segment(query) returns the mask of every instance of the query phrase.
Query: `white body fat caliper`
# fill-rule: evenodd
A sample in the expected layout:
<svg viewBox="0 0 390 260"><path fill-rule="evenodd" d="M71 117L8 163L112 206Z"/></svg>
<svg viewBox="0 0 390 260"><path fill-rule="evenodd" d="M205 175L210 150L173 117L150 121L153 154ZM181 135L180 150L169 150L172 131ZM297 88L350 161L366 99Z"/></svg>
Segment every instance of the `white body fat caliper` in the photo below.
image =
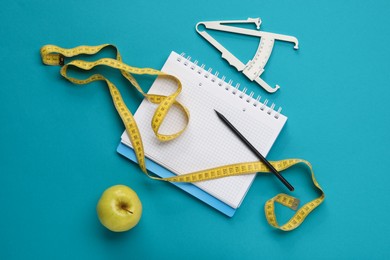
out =
<svg viewBox="0 0 390 260"><path fill-rule="evenodd" d="M196 26L196 31L218 50L222 53L222 57L228 61L230 65L234 66L238 71L242 71L251 81L255 81L268 92L273 93L279 89L278 85L274 88L268 85L265 81L260 78L260 75L264 72L264 68L271 54L275 40L279 40L294 43L294 49L298 49L298 41L296 37L260 31L261 18L249 18L246 20L238 20L216 21L199 22ZM215 30L247 35L256 37L260 37L259 45L254 57L245 64L243 63L205 31L199 31L199 25L203 25L207 29ZM254 30L231 26L223 25L226 24L239 24L242 23L255 23L257 30Z"/></svg>

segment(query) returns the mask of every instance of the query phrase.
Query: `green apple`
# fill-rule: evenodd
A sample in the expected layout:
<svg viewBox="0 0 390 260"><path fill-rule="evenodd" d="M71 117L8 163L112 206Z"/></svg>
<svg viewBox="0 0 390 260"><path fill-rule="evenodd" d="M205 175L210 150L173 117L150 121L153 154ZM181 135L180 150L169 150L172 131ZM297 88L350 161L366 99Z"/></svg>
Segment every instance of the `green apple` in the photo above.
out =
<svg viewBox="0 0 390 260"><path fill-rule="evenodd" d="M124 185L116 185L105 190L100 199L97 205L97 211L98 217L103 226L114 232L121 232L126 231L132 228L137 225L141 217L142 213L142 205L140 200L135 191L128 187Z"/></svg>

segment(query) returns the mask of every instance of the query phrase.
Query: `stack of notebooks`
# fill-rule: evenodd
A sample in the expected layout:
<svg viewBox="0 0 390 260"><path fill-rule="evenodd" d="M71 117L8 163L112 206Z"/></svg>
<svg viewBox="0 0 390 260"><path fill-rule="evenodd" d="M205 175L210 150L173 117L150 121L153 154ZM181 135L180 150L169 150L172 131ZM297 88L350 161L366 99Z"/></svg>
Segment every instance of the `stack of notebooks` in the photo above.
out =
<svg viewBox="0 0 390 260"><path fill-rule="evenodd" d="M177 76L183 84L183 89L177 100L188 108L190 112L190 119L188 127L184 133L176 139L168 142L160 142L155 136L151 127L151 120L157 106L144 99L134 116L142 136L148 170L161 177L168 177L235 163L254 161L259 160L217 116L214 110L219 111L266 157L288 118L274 109L274 105L267 107L267 102L261 103L259 98L253 98L253 92L249 95L239 89L238 85L234 87L223 78L218 78L218 73L212 74L211 69L205 70L203 65L198 67L197 62L191 62L189 58L172 51L161 71ZM232 216L240 205L248 191L255 177L255 173L250 175L236 176L194 183L172 183L180 188L227 215ZM170 134L182 129L185 119L181 112L173 106L166 119L160 128L160 132ZM168 95L172 93L177 87L175 83L169 79L157 78L151 87L149 93ZM121 154L135 162L136 158L126 132L124 132L117 150Z"/></svg>

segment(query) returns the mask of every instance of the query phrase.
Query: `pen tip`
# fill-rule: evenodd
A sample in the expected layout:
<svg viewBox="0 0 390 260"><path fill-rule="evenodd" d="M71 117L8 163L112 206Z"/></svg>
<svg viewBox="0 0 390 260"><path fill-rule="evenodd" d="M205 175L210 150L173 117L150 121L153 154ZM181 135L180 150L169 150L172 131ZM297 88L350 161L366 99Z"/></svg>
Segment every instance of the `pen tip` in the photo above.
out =
<svg viewBox="0 0 390 260"><path fill-rule="evenodd" d="M219 118L224 121L226 121L226 118L219 112L215 110L216 113L218 117Z"/></svg>

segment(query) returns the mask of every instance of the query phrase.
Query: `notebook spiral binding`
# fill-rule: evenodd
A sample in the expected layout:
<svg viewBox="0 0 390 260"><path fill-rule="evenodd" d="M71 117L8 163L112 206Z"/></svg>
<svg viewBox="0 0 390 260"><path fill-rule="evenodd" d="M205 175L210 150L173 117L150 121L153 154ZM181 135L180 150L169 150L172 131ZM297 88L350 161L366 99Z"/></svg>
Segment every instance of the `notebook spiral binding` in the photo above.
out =
<svg viewBox="0 0 390 260"><path fill-rule="evenodd" d="M191 56L185 57L185 53L181 53L181 57L178 58L177 61L188 67L192 70L201 75L203 74L205 78L210 78L211 82L216 84L220 87L224 87L226 91L231 91L230 93L237 96L241 99L246 101L247 103L251 103L255 107L259 107L260 110L265 112L269 115L275 117L273 118L278 119L282 110L281 106L275 111L275 105L273 102L270 107L266 105L270 102L266 98L263 103L260 101L261 97L259 94L256 98L253 98L254 93L253 90L250 94L246 94L247 88L244 87L241 91L239 82L233 88L233 81L229 80L226 84L226 76L218 77L220 72L216 71L214 75L212 72L212 68L207 69L206 71L204 63L200 66L198 65L198 61L191 62Z"/></svg>

